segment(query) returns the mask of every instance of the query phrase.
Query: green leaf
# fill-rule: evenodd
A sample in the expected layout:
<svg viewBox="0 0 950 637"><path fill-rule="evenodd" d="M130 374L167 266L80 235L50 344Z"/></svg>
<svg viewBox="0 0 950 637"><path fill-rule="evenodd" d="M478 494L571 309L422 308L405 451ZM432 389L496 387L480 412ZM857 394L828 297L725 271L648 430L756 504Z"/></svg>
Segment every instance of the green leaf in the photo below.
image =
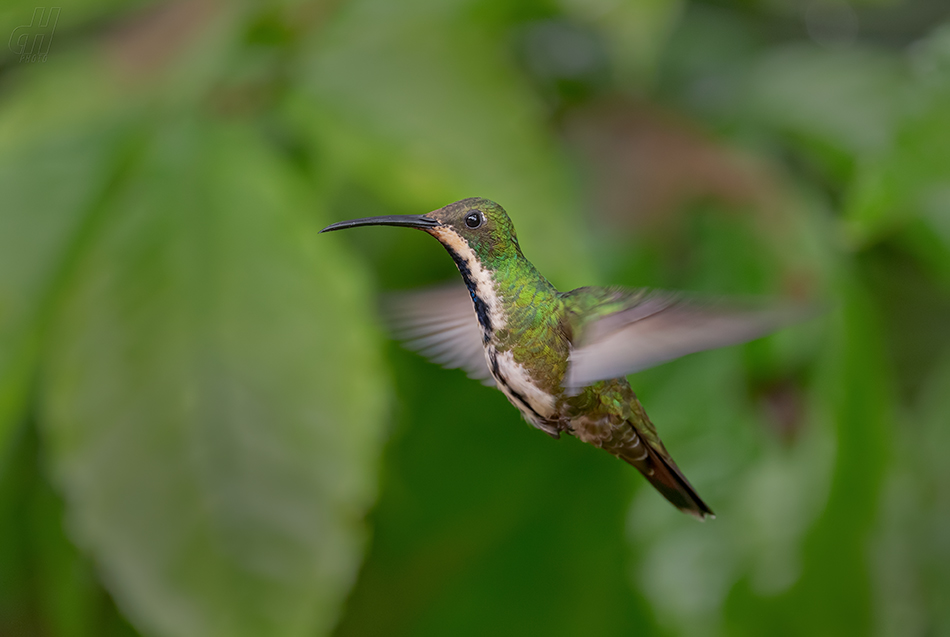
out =
<svg viewBox="0 0 950 637"><path fill-rule="evenodd" d="M285 163L247 126L188 119L160 128L127 186L108 204L106 229L86 251L57 321L44 372L42 423L53 477L65 496L72 536L97 562L105 583L124 613L144 633L173 637L220 635L309 635L327 633L356 574L364 541L363 515L373 500L387 395L364 278L330 238L314 236L320 221L309 219L315 203Z"/></svg>
<svg viewBox="0 0 950 637"><path fill-rule="evenodd" d="M0 190L3 194L3 204L0 208L0 451L6 446L11 428L23 415L51 311L55 306L60 287L70 268L72 259L83 237L95 223L94 207L113 175L113 164L118 151L115 126L88 122L74 131L65 131L52 127L46 134L18 140L3 139L8 143L0 145ZM9 115L11 109L4 109L1 115Z"/></svg>

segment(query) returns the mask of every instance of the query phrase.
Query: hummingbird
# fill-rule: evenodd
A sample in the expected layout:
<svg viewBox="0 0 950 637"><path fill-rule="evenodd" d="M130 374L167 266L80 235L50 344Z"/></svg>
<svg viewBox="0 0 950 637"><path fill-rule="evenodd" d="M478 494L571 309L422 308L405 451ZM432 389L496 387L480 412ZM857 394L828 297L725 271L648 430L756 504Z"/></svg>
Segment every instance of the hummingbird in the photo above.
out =
<svg viewBox="0 0 950 637"><path fill-rule="evenodd" d="M390 215L344 221L328 225L321 233L363 226L395 226L419 229L437 238L455 262L465 285L405 294L390 302L388 311L393 328L408 346L448 368L462 368L471 377L500 389L528 423L557 439L563 432L604 450L635 467L673 506L701 520L715 515L677 466L631 387L625 375L692 353L753 340L801 317L798 310L777 306L752 306L645 288L584 287L560 293L523 255L512 221L502 207L489 199L467 198L423 215Z"/></svg>

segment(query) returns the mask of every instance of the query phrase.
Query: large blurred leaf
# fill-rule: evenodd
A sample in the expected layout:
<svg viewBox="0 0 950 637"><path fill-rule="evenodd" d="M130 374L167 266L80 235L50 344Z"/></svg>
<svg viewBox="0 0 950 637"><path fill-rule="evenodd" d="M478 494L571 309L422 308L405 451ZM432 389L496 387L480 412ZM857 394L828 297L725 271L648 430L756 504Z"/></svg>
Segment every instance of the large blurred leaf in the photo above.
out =
<svg viewBox="0 0 950 637"><path fill-rule="evenodd" d="M87 235L95 229L99 219L98 208L111 183L119 178L135 139L122 137L124 117L107 100L108 93L100 82L90 76L85 60L75 60L57 67L45 66L17 79L19 89L0 104L0 192L4 198L0 210L0 451L13 422L22 415L45 331L60 290ZM82 92L83 97L67 103L57 97L66 92ZM52 95L57 96L55 104L49 104Z"/></svg>
<svg viewBox="0 0 950 637"><path fill-rule="evenodd" d="M246 127L188 119L160 128L136 175L108 208L109 229L87 250L58 321L48 357L43 398L45 433L53 473L68 502L68 518L76 540L94 555L109 589L134 623L146 633L171 636L242 635L312 635L328 631L356 571L363 542L362 514L373 499L386 387L380 376L375 335L368 327L364 280L330 239L316 241L311 201L285 164Z"/></svg>
<svg viewBox="0 0 950 637"><path fill-rule="evenodd" d="M36 140L30 145L19 145L5 149L0 158L0 189L4 194L4 204L0 210L0 449L5 441L12 422L21 415L35 365L38 348L58 279L67 265L71 241L82 226L91 205L107 178L104 160L111 148L96 131L86 134L63 136L53 140Z"/></svg>

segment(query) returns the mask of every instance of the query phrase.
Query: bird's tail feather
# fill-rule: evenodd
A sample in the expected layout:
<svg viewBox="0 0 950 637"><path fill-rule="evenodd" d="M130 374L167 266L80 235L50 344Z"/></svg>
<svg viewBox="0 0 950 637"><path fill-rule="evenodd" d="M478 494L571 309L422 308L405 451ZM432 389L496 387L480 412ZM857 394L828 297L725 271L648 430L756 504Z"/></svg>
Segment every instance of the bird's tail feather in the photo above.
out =
<svg viewBox="0 0 950 637"><path fill-rule="evenodd" d="M700 497L669 455L664 449L658 449L641 434L639 438L646 452L642 449L636 449L636 454L617 453L619 457L639 470L656 489L669 501L680 510L693 516L702 521L707 517L716 517L713 512ZM636 427L630 425L636 432Z"/></svg>

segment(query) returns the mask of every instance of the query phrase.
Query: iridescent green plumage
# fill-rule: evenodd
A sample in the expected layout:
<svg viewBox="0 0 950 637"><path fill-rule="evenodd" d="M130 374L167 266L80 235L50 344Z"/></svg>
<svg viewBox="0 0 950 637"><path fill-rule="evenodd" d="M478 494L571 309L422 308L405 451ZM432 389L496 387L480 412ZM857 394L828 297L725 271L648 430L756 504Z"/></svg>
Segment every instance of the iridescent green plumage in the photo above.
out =
<svg viewBox="0 0 950 637"><path fill-rule="evenodd" d="M421 228L438 239L457 263L467 289L445 289L404 295L390 303L390 314L396 331L415 349L448 367L459 367L503 391L529 423L557 438L565 431L632 464L675 506L702 519L712 513L674 463L624 375L691 352L751 340L799 316L800 312L786 308L765 307L737 309L735 305L655 291L584 287L565 293L558 292L522 254L512 222L498 203L472 197L418 217L381 217L337 223L324 230L334 230L363 225L394 225Z"/></svg>

